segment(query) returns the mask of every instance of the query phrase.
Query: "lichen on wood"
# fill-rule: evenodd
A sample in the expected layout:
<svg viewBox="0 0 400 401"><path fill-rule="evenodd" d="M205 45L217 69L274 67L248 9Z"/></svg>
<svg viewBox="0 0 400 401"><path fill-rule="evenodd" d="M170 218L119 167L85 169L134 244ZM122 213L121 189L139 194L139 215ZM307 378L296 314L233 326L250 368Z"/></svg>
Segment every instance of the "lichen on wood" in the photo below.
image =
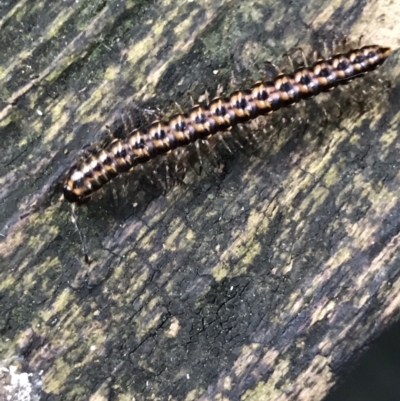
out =
<svg viewBox="0 0 400 401"><path fill-rule="evenodd" d="M3 2L0 11L0 54L1 210L0 359L9 374L29 373L32 394L55 399L220 400L322 400L350 359L397 318L399 305L398 237L399 233L398 92L398 11L395 4L376 3L237 1L172 2L88 1L71 2ZM234 138L248 138L243 150L227 139L234 153L216 149L216 156L204 156L203 174L189 172L183 183L166 190L148 174L132 173L114 183L77 213L93 263L85 264L69 208L57 190L57 183L85 146L105 140L105 125L124 119L125 110L170 112L175 101L185 109L206 90L213 94L220 83L229 92L233 72L237 86L261 77L266 61L285 64L278 58L292 47L301 46L307 51L337 36L349 35L356 38L367 30L365 41L392 46L394 53L382 69L383 83L371 77L342 91L334 91L321 100L331 117L324 123L321 107L312 102L232 133ZM362 89L372 98L362 109ZM7 384L8 377L3 368L0 380ZM346 105L340 114L334 102ZM382 89L388 80L392 87Z"/></svg>

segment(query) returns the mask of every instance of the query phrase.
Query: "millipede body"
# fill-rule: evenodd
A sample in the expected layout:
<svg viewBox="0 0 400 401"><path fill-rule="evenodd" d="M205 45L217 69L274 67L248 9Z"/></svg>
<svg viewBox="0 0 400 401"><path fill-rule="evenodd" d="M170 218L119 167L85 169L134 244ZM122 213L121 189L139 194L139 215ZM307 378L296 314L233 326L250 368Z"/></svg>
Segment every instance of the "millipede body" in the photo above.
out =
<svg viewBox="0 0 400 401"><path fill-rule="evenodd" d="M334 55L328 59L317 60L312 66L299 68L290 74L280 74L272 81L255 83L251 89L233 92L228 98L216 97L206 106L195 105L187 115L183 114L174 115L168 122L154 121L146 132L137 131L124 140L117 140L96 154L81 158L69 171L63 187L64 196L68 201L76 203L86 203L93 193L119 174L130 170L135 166L167 153L179 147L185 146L200 139L206 139L220 131L226 131L236 124L248 121L262 115L267 115L281 108L330 90L339 85L344 84L373 70L384 62L391 52L391 48L376 45L372 45Z"/></svg>

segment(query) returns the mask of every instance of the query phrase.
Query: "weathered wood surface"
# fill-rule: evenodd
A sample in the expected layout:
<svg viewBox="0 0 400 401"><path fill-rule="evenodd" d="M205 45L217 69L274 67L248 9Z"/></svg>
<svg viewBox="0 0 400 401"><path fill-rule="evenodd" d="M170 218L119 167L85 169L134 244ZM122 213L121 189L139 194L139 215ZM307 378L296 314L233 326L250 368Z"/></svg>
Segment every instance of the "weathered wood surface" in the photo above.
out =
<svg viewBox="0 0 400 401"><path fill-rule="evenodd" d="M399 233L400 229L399 122L399 69L398 59L400 4L383 0L363 2L222 1L45 1L32 3L22 0L0 4L0 28L1 242L0 321L2 366L30 374L31 388L25 388L32 399L71 400L322 400L348 362L398 316L400 297ZM135 174L117 181L78 213L93 263L84 264L79 239L70 218L69 207L53 186L85 146L102 138L102 126L134 102L141 109L159 106L166 109L174 100L187 107L190 92L196 97L222 82L227 89L231 73L256 75L265 60L276 60L289 48L331 38L333 34L366 35L365 42L392 45L394 52L381 71L392 80L392 89L366 93L374 98L364 112L359 114L360 84L328 95L340 101L347 99L343 117L322 124L316 107L296 108L283 115L305 115L310 121L257 133L258 143L225 159L225 173L191 174L186 181L163 194L159 185L138 181ZM5 386L11 381L7 370L1 370L1 397L11 394Z"/></svg>

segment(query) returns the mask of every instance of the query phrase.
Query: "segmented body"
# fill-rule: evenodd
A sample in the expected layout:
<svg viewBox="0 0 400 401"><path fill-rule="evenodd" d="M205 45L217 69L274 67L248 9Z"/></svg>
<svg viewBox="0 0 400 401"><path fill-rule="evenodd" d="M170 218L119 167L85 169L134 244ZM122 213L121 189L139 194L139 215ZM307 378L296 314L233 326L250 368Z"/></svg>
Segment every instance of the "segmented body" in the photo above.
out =
<svg viewBox="0 0 400 401"><path fill-rule="evenodd" d="M258 82L249 90L235 91L227 99L220 97L214 98L206 108L196 104L187 115L177 114L167 122L155 121L146 132L137 131L127 139L114 141L109 147L92 156L80 159L70 170L63 188L64 196L69 202L83 203L89 200L91 195L116 176L131 169L135 166L167 153L179 147L185 146L200 139L206 139L220 131L224 131L239 123L243 123L262 115L266 115L282 108L330 90L339 85L344 84L373 70L384 62L390 53L391 48L373 45L351 50L346 53L333 55L331 58L318 60L311 67L302 67L290 74L280 74L271 82Z"/></svg>

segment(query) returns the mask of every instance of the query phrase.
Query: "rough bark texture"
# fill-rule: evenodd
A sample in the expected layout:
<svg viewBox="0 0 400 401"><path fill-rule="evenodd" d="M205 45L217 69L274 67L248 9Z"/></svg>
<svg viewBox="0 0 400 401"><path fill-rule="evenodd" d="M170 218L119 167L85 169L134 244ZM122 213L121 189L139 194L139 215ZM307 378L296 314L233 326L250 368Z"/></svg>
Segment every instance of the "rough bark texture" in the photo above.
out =
<svg viewBox="0 0 400 401"><path fill-rule="evenodd" d="M1 139L0 284L1 376L0 397L29 395L30 399L57 400L322 400L351 359L398 316L400 300L399 237L400 228L399 123L399 3L384 1L286 1L134 1L126 0L38 1L10 1L0 3L0 125ZM116 180L77 213L93 263L84 264L79 237L71 221L69 205L60 199L58 180L86 145L104 139L104 124L121 120L126 110L171 109L174 101L187 108L190 93L196 98L207 89L212 93L221 82L228 91L232 71L240 88L249 76L255 78L267 59L279 63L279 56L295 45L306 49L342 35L365 36L364 42L391 45L395 50L380 72L392 82L389 90L380 83L370 90L379 73L322 99L330 118L324 124L322 108L313 103L291 109L263 124L244 127L245 135L235 130L236 138L250 137L243 151L232 142L233 154L216 149L221 171L213 171L214 156L205 156L203 174L188 173L184 183L164 192L159 182L150 183L151 169L162 170L159 163ZM342 116L338 111L335 102L342 104Z"/></svg>

